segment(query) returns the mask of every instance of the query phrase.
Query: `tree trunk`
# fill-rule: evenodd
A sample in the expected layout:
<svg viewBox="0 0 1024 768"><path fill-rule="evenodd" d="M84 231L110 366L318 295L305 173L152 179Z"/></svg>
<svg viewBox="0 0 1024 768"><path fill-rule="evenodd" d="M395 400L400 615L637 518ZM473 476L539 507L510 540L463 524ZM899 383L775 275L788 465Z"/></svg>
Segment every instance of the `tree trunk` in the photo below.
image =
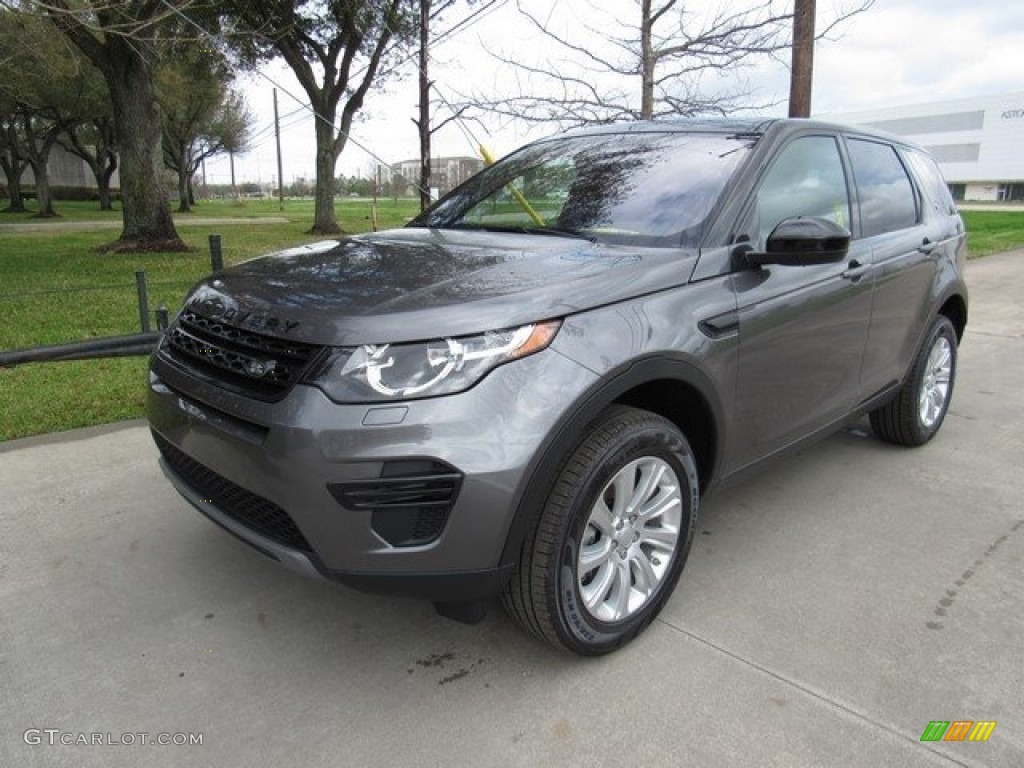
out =
<svg viewBox="0 0 1024 768"><path fill-rule="evenodd" d="M178 183L179 205L177 209L179 213L187 213L191 212L188 176L188 171L187 167L184 163L180 163L177 171Z"/></svg>
<svg viewBox="0 0 1024 768"><path fill-rule="evenodd" d="M111 152L107 158L105 166L94 169L94 175L97 183L100 211L113 211L110 183L113 174L117 167L117 157Z"/></svg>
<svg viewBox="0 0 1024 768"><path fill-rule="evenodd" d="M642 90L641 107L641 119L652 119L654 110L654 78L656 59L652 41L652 30L653 24L652 17L651 0L642 0L641 7L641 86Z"/></svg>
<svg viewBox="0 0 1024 768"><path fill-rule="evenodd" d="M56 216L50 191L47 163L49 153L47 152L40 157L30 162L35 178L36 197L39 209L36 216L41 218L52 217Z"/></svg>
<svg viewBox="0 0 1024 768"><path fill-rule="evenodd" d="M431 147L431 130L430 125L428 64L430 0L420 0L420 37L419 60L419 118L417 122L420 148L420 169L419 192L421 213L431 204L431 165L430 161Z"/></svg>
<svg viewBox="0 0 1024 768"><path fill-rule="evenodd" d="M92 123L96 131L96 143L91 151L77 133L82 124L75 124L65 128L65 134L70 143L59 142L66 151L82 159L88 166L93 174L97 190L100 211L113 211L110 185L110 181L117 167L117 156L115 151L110 148L115 145L112 125L107 120L99 120Z"/></svg>
<svg viewBox="0 0 1024 768"><path fill-rule="evenodd" d="M109 184L98 186L97 190L99 203L99 209L102 211L112 211L113 209Z"/></svg>
<svg viewBox="0 0 1024 768"><path fill-rule="evenodd" d="M39 208L36 217L53 217L57 215L54 209L49 185L48 164L50 152L58 134L62 130L57 123L48 124L29 113L22 113L22 128L25 139L25 154L34 174L37 203Z"/></svg>
<svg viewBox="0 0 1024 768"><path fill-rule="evenodd" d="M25 206L21 183L21 176L27 163L19 159L13 164L5 157L0 157L0 164L7 179L9 205L1 211L7 213L24 213L28 211Z"/></svg>
<svg viewBox="0 0 1024 768"><path fill-rule="evenodd" d="M21 181L21 177L28 163L20 151L20 146L15 119L13 115L4 117L2 128L5 137L0 142L3 150L0 154L0 165L7 179L9 206L2 211L10 213L23 213L27 212L25 205Z"/></svg>
<svg viewBox="0 0 1024 768"><path fill-rule="evenodd" d="M815 31L815 0L796 0L794 11L789 117L810 117L813 74L813 58Z"/></svg>
<svg viewBox="0 0 1024 768"><path fill-rule="evenodd" d="M100 211L113 211L110 182L117 165L116 155L109 153L105 159L98 149L96 155L88 155L75 151L76 155L83 159L92 171L97 187L97 193Z"/></svg>
<svg viewBox="0 0 1024 768"><path fill-rule="evenodd" d="M309 232L313 234L340 234L342 230L337 221L334 208L335 172L337 157L334 147L333 122L333 113L322 115L324 119L317 119L315 123L316 139L316 168L317 180L314 201L314 223Z"/></svg>
<svg viewBox="0 0 1024 768"><path fill-rule="evenodd" d="M124 228L119 242L111 246L111 250L161 250L180 251L188 249L177 233L170 213L168 197L163 184L162 117L156 98L149 65L134 48L135 41L113 37L107 41L112 65L105 70L118 134L121 164L121 192Z"/></svg>

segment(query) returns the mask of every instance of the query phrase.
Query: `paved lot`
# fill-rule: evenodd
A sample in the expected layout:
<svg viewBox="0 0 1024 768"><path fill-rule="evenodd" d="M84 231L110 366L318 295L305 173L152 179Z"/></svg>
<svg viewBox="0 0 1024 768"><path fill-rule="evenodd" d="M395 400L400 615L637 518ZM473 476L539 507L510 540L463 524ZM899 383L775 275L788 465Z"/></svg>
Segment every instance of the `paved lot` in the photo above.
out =
<svg viewBox="0 0 1024 768"><path fill-rule="evenodd" d="M855 428L706 502L697 543L680 587L659 621L626 651L605 659L581 660L554 653L517 631L499 611L474 628L439 620L427 603L367 596L292 576L199 517L162 480L145 427L135 424L0 445L0 766L683 766L1022 766L1024 760L1024 252L991 257L971 266L972 312L952 411L937 441L916 452L885 446ZM31 727L139 740L122 734L202 733L202 746L89 745L27 745L22 734ZM930 720L994 720L998 723L988 743L920 743Z"/></svg>

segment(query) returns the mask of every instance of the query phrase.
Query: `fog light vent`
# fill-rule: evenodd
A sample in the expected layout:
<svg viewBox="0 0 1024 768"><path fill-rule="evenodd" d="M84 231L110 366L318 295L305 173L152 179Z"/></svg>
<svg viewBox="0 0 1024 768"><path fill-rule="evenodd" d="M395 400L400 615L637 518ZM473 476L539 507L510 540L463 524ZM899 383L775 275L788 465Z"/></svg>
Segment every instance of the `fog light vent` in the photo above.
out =
<svg viewBox="0 0 1024 768"><path fill-rule="evenodd" d="M398 547L420 546L431 542L440 536L457 496L463 475L448 465L433 460L404 460L384 463L380 478L328 485L328 489L337 501L351 511L370 511L372 529L391 545Z"/></svg>

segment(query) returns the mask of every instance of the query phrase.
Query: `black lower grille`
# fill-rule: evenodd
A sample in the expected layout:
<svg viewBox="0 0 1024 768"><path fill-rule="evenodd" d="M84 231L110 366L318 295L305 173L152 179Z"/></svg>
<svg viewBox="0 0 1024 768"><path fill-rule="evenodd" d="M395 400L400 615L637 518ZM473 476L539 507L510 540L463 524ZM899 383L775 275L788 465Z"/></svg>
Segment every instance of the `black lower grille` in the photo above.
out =
<svg viewBox="0 0 1024 768"><path fill-rule="evenodd" d="M260 399L273 401L282 398L311 366L323 348L317 345L282 339L236 327L223 320L213 320L186 308L167 331L160 349L161 354L179 366L228 389Z"/></svg>
<svg viewBox="0 0 1024 768"><path fill-rule="evenodd" d="M393 546L401 547L418 546L430 543L440 536L457 496L463 475L451 467L438 461L408 461L386 462L380 478L331 485L327 487L338 502L351 511L371 511L371 526L376 533Z"/></svg>
<svg viewBox="0 0 1024 768"><path fill-rule="evenodd" d="M306 552L312 551L306 539L288 514L274 503L235 484L183 453L155 431L153 437L165 461L190 487L220 511L257 533L281 545Z"/></svg>

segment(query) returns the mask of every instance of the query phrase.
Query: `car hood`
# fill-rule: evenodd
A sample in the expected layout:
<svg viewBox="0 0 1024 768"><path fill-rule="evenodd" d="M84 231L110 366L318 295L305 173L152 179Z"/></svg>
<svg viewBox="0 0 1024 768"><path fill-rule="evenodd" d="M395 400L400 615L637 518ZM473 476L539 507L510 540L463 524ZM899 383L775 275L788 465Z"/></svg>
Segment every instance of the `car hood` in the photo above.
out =
<svg viewBox="0 0 1024 768"><path fill-rule="evenodd" d="M686 283L696 263L696 251L601 244L570 237L407 228L312 244L255 259L211 276L191 293L185 305L201 314L247 328L310 343L338 345L390 343L463 335L558 317Z"/></svg>

